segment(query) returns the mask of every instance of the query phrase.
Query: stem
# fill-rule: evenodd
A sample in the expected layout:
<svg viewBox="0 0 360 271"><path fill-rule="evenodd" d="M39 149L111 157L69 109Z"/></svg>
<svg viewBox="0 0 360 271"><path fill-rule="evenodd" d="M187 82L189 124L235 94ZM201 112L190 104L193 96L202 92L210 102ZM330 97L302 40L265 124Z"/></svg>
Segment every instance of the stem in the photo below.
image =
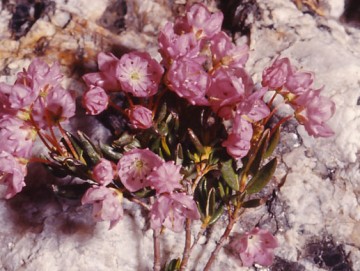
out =
<svg viewBox="0 0 360 271"><path fill-rule="evenodd" d="M109 105L114 108L114 109L118 111L125 116L127 116L126 112L120 107L110 100L109 101Z"/></svg>
<svg viewBox="0 0 360 271"><path fill-rule="evenodd" d="M160 271L161 267L160 256L160 242L159 237L160 233L160 229L155 229L157 230L153 230L153 234L154 248L154 264L153 271Z"/></svg>
<svg viewBox="0 0 360 271"><path fill-rule="evenodd" d="M150 211L150 207L145 203L138 199L134 197L130 198L128 198L129 200L141 206L147 210L148 211Z"/></svg>
<svg viewBox="0 0 360 271"><path fill-rule="evenodd" d="M191 221L188 217L186 220L186 225L185 227L186 231L185 248L184 246L183 258L180 267L180 271L185 271L190 255L192 247L191 244Z"/></svg>
<svg viewBox="0 0 360 271"><path fill-rule="evenodd" d="M197 175L196 179L195 179L191 188L191 190L192 194L193 194L199 182L204 175L205 174L201 172L199 175Z"/></svg>
<svg viewBox="0 0 360 271"><path fill-rule="evenodd" d="M34 120L31 114L30 115L30 122L33 127L34 127L36 131L39 136L40 139L49 151L52 151L53 149L48 143L44 137L41 133L41 130L40 129Z"/></svg>
<svg viewBox="0 0 360 271"><path fill-rule="evenodd" d="M293 117L293 115L289 115L289 116L283 118L272 128L270 132L270 136L275 132L277 128L285 122Z"/></svg>
<svg viewBox="0 0 360 271"><path fill-rule="evenodd" d="M70 139L65 131L62 127L60 123L58 123L58 126L60 131L64 138L64 139L69 147L72 154L75 159L79 160L79 157Z"/></svg>
<svg viewBox="0 0 360 271"><path fill-rule="evenodd" d="M218 254L220 250L224 245L224 243L229 236L235 223L237 220L237 216L240 209L240 208L239 204L234 211L233 215L230 215L229 218L229 222L226 228L226 229L218 242L215 248L212 252L210 257L204 269L204 271L209 271Z"/></svg>
<svg viewBox="0 0 360 271"><path fill-rule="evenodd" d="M191 246L191 219L187 218L186 220L185 231L185 245L183 254L183 258L180 266L180 270L183 271L186 269L187 265L192 249L193 248L195 243ZM203 171L199 173L195 179L190 192L188 191L188 195L189 193L192 195L194 192L199 182L204 175Z"/></svg>

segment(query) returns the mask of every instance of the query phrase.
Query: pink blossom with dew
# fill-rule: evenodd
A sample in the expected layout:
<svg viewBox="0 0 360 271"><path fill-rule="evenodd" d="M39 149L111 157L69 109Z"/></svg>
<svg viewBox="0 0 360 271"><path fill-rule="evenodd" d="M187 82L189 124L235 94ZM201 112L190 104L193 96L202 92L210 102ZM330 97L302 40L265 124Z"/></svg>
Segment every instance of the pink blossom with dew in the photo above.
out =
<svg viewBox="0 0 360 271"><path fill-rule="evenodd" d="M239 46L235 45L232 41L230 37L224 32L220 32L211 38L210 47L212 54L214 65L215 66L219 65L234 68L239 68L243 67L248 59L249 55L248 53L249 49L246 44Z"/></svg>
<svg viewBox="0 0 360 271"><path fill-rule="evenodd" d="M152 111L147 108L143 106L138 105L134 105L131 109L127 109L126 112L129 118L130 123L133 128L138 129L147 129L153 126L153 118Z"/></svg>
<svg viewBox="0 0 360 271"><path fill-rule="evenodd" d="M95 221L110 221L110 225L109 229L113 228L119 221L123 216L123 209L121 205L122 195L112 189L107 188L104 186L95 186L88 189L84 195L81 200L82 204L93 204L93 209L92 213Z"/></svg>
<svg viewBox="0 0 360 271"><path fill-rule="evenodd" d="M324 122L328 121L332 117L335 112L335 103L328 98L320 95L321 89L316 90L310 90L305 93L294 100L292 105L295 109L295 116L299 123L304 125L305 128L309 135L316 137L329 137L334 135L334 131Z"/></svg>
<svg viewBox="0 0 360 271"><path fill-rule="evenodd" d="M40 128L46 128L44 127L54 126L61 122L65 122L69 119L75 115L76 106L74 97L70 93L70 92L60 87L56 87L44 98L41 97L34 102L31 114L34 120Z"/></svg>
<svg viewBox="0 0 360 271"><path fill-rule="evenodd" d="M159 196L158 200L154 203L150 212L150 225L152 229L158 229L164 226L169 229L175 232L179 232L183 230L184 224L185 219L188 218L194 220L198 220L200 217L195 201L189 196L184 193L174 193L172 194L163 194Z"/></svg>
<svg viewBox="0 0 360 271"><path fill-rule="evenodd" d="M0 151L5 151L17 157L26 158L30 157L34 141L36 137L36 131L22 120L12 115L4 115L0 120L0 139L1 137L0 146Z"/></svg>
<svg viewBox="0 0 360 271"><path fill-rule="evenodd" d="M5 198L7 199L11 198L21 191L25 184L24 180L26 173L27 175L26 167L18 162L12 155L4 151L0 151L0 184L7 185L7 190L5 194Z"/></svg>
<svg viewBox="0 0 360 271"><path fill-rule="evenodd" d="M208 105L208 102L205 96L210 86L211 80L210 76L206 73L201 65L194 60L185 58L180 60L174 61L169 70L166 78L168 82L168 87L173 91L180 97L185 98L190 103L194 105Z"/></svg>
<svg viewBox="0 0 360 271"><path fill-rule="evenodd" d="M197 3L190 6L187 11L185 17L186 15L186 20L187 24L191 27L198 40L204 37L210 38L216 34L221 31L221 28L223 20L223 15L220 11L213 13L210 12L206 6L202 4Z"/></svg>
<svg viewBox="0 0 360 271"><path fill-rule="evenodd" d="M15 84L19 84L27 86L31 88L34 93L46 92L50 89L59 85L63 76L61 73L59 63L54 63L51 67L46 63L38 58L37 58L32 61L27 70L24 69L24 71L17 74L17 79Z"/></svg>
<svg viewBox="0 0 360 271"><path fill-rule="evenodd" d="M85 92L82 98L82 102L83 106L86 108L87 113L93 115L97 115L104 111L107 107L109 102L109 98L107 94L103 88L95 86L91 86L89 90Z"/></svg>
<svg viewBox="0 0 360 271"><path fill-rule="evenodd" d="M89 73L84 75L82 78L89 87L94 86L100 87L107 91L116 91L120 90L121 86L116 77L116 71L119 61L119 59L110 53L106 53L100 52L97 57L98 64L100 72Z"/></svg>
<svg viewBox="0 0 360 271"><path fill-rule="evenodd" d="M158 194L165 193L172 193L176 189L182 188L180 182L183 178L183 174L180 174L181 166L179 165L175 165L173 160L168 162L164 163L158 167L153 170L148 177L148 181L149 185L153 186Z"/></svg>
<svg viewBox="0 0 360 271"><path fill-rule="evenodd" d="M163 67L159 64L156 60L152 59L148 53L138 52L131 52L122 56L118 64L116 72L116 76L120 83L123 91L133 94L136 97L148 97L152 96L157 93L158 87L164 71Z"/></svg>
<svg viewBox="0 0 360 271"><path fill-rule="evenodd" d="M120 180L123 184L130 192L134 192L146 187L148 185L147 178L154 169L155 168L160 166L164 161L157 155L148 149L134 149L125 153L118 162L117 167L118 173Z"/></svg>
<svg viewBox="0 0 360 271"><path fill-rule="evenodd" d="M114 171L115 165L107 159L101 158L99 162L97 163L93 169L93 173L92 175L94 180L101 185L105 186L111 183L113 180L115 172Z"/></svg>
<svg viewBox="0 0 360 271"><path fill-rule="evenodd" d="M251 79L243 69L231 69L221 68L216 71L212 77L212 82L210 87L206 94L208 98L212 110L216 113L221 117L226 119L230 119L233 115L233 110L238 102L242 100L247 93L253 89L254 85Z"/></svg>
<svg viewBox="0 0 360 271"><path fill-rule="evenodd" d="M247 155L250 149L251 145L250 143L252 138L253 132L252 124L245 120L244 120L242 115L237 114L233 121L233 125L229 134L226 140L222 142L222 147L226 147L227 153L237 160Z"/></svg>
<svg viewBox="0 0 360 271"><path fill-rule="evenodd" d="M163 64L167 67L169 67L171 63L175 60L185 57L194 59L199 57L200 49L200 43L196 39L194 33L183 33L179 35L174 32L174 27L173 23L168 22L165 26L160 32L158 38L159 47L159 51L163 58ZM200 61L204 58L200 57Z"/></svg>
<svg viewBox="0 0 360 271"><path fill-rule="evenodd" d="M286 80L285 87L292 93L296 95L301 95L305 93L310 87L313 82L314 77L313 73L309 72L295 72L297 73L293 73L289 74Z"/></svg>
<svg viewBox="0 0 360 271"><path fill-rule="evenodd" d="M294 68L292 67L288 58L282 58L280 59L276 59L274 63L269 67L264 70L262 76L262 85L266 87L268 87L275 90L280 88L284 86L289 75L293 72Z"/></svg>
<svg viewBox="0 0 360 271"><path fill-rule="evenodd" d="M259 264L263 266L269 266L273 263L274 255L274 249L278 247L278 243L276 238L267 230L263 229L259 229L257 227L237 238L232 241L230 245L236 253L239 253L244 266L250 267L255 263Z"/></svg>

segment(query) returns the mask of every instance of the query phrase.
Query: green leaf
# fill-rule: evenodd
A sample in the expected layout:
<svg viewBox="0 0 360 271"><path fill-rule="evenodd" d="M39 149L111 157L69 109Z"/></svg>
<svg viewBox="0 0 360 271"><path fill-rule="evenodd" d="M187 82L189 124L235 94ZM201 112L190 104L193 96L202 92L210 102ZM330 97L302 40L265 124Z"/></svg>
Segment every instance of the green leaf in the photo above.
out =
<svg viewBox="0 0 360 271"><path fill-rule="evenodd" d="M197 136L192 129L188 128L188 133L191 141L197 150L200 154L205 154L205 150L204 147Z"/></svg>
<svg viewBox="0 0 360 271"><path fill-rule="evenodd" d="M85 151L85 153L88 157L90 159L91 163L95 165L96 164L100 161L101 157L99 153L99 151L91 141L91 139L85 134L80 131L77 132L77 133L82 146Z"/></svg>
<svg viewBox="0 0 360 271"><path fill-rule="evenodd" d="M118 161L123 155L124 154L115 151L111 146L104 144L103 145L100 141L99 144L99 146L101 150L105 157L114 161Z"/></svg>
<svg viewBox="0 0 360 271"><path fill-rule="evenodd" d="M215 211L216 204L215 193L215 189L212 187L209 192L207 196L206 209L206 216L212 216Z"/></svg>
<svg viewBox="0 0 360 271"><path fill-rule="evenodd" d="M218 184L219 185L219 189L220 197L223 198L227 195L226 194L224 188L224 187L220 181Z"/></svg>
<svg viewBox="0 0 360 271"><path fill-rule="evenodd" d="M129 134L128 132L123 132L120 137L112 143L115 147L120 148L121 148L132 143L135 139L135 137L134 136Z"/></svg>
<svg viewBox="0 0 360 271"><path fill-rule="evenodd" d="M270 133L269 129L268 129L264 131L264 132L261 139L258 144L258 148L256 150L255 157L251 162L250 169L250 173L253 175L255 175L259 168L264 157L264 155L268 145L270 134Z"/></svg>
<svg viewBox="0 0 360 271"><path fill-rule="evenodd" d="M216 211L215 211L211 217L210 222L209 220L209 225L213 224L220 218L224 211L224 209L223 204L220 204Z"/></svg>
<svg viewBox="0 0 360 271"><path fill-rule="evenodd" d="M167 110L167 104L164 102L161 107L159 111L158 110L158 114L157 117L156 122L158 122L158 123L164 120L166 116Z"/></svg>
<svg viewBox="0 0 360 271"><path fill-rule="evenodd" d="M265 159L271 156L271 155L277 146L280 140L281 125L280 125L271 136L269 144L266 151L264 155L264 159Z"/></svg>
<svg viewBox="0 0 360 271"><path fill-rule="evenodd" d="M274 158L258 171L248 183L245 190L247 194L251 194L256 193L262 190L267 184L271 179L275 171L277 164L277 158Z"/></svg>
<svg viewBox="0 0 360 271"><path fill-rule="evenodd" d="M241 206L245 208L255 208L263 204L264 202L264 200L262 199L252 199L250 200L249 200L245 202L243 202Z"/></svg>
<svg viewBox="0 0 360 271"><path fill-rule="evenodd" d="M221 172L223 177L225 181L230 187L236 191L239 191L240 187L239 188L239 183L238 176L235 171L233 167L233 160L231 159L227 161L221 163Z"/></svg>
<svg viewBox="0 0 360 271"><path fill-rule="evenodd" d="M176 271L180 269L181 262L180 258L176 258L178 259L172 259L169 263L165 268L164 271Z"/></svg>
<svg viewBox="0 0 360 271"><path fill-rule="evenodd" d="M178 165L182 165L184 158L182 146L179 142L179 144L177 144L175 160L175 164Z"/></svg>

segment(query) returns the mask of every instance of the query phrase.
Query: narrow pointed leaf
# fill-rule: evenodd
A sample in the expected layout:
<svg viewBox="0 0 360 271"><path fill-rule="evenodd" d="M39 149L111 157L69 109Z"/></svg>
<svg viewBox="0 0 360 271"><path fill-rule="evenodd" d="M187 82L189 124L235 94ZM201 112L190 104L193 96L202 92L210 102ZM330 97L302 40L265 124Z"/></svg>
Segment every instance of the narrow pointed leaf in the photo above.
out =
<svg viewBox="0 0 360 271"><path fill-rule="evenodd" d="M191 141L197 150L200 154L204 154L205 152L204 146L202 144L199 139L196 135L192 129L188 128L188 133Z"/></svg>
<svg viewBox="0 0 360 271"><path fill-rule="evenodd" d="M258 170L264 157L264 155L268 145L270 135L270 131L268 130L269 129L265 130L261 139L258 144L258 147L255 154L254 153L255 156L252 161L250 167L250 172L252 175L256 175L255 174Z"/></svg>
<svg viewBox="0 0 360 271"><path fill-rule="evenodd" d="M239 191L239 183L238 176L235 171L232 164L232 160L231 159L229 160L221 163L221 172L223 177L225 181L230 187L236 191Z"/></svg>
<svg viewBox="0 0 360 271"><path fill-rule="evenodd" d="M184 158L182 146L179 142L179 144L177 144L176 153L175 164L178 165L182 165Z"/></svg>
<svg viewBox="0 0 360 271"><path fill-rule="evenodd" d="M179 258L177 259L172 259L167 266L166 265L165 271L175 271L179 270L181 262Z"/></svg>
<svg viewBox="0 0 360 271"><path fill-rule="evenodd" d="M83 133L79 131L77 133L82 146L85 152L85 153L93 164L97 164L100 160L101 158L101 154L100 156L99 152L95 146L91 141L89 137Z"/></svg>
<svg viewBox="0 0 360 271"><path fill-rule="evenodd" d="M112 160L117 161L123 156L123 154L115 151L111 146L104 144L103 145L100 141L99 146L100 148L105 157Z"/></svg>
<svg viewBox="0 0 360 271"><path fill-rule="evenodd" d="M274 158L258 171L248 183L245 190L247 194L251 194L256 193L262 190L267 184L271 179L275 171L277 163L277 159L275 158Z"/></svg>
<svg viewBox="0 0 360 271"><path fill-rule="evenodd" d="M263 199L253 199L249 200L245 202L243 202L241 206L245 208L255 208L263 204L264 203Z"/></svg>
<svg viewBox="0 0 360 271"><path fill-rule="evenodd" d="M213 214L209 222L209 225L213 224L220 218L224 211L224 209L223 204L220 204L220 205Z"/></svg>
<svg viewBox="0 0 360 271"><path fill-rule="evenodd" d="M215 198L215 189L213 188L211 188L207 196L206 209L206 216L212 216L212 215L215 210L215 203L216 205Z"/></svg>
<svg viewBox="0 0 360 271"><path fill-rule="evenodd" d="M270 139L269 144L266 151L264 155L264 159L265 159L271 156L273 152L277 146L280 140L281 125L280 125L271 136Z"/></svg>

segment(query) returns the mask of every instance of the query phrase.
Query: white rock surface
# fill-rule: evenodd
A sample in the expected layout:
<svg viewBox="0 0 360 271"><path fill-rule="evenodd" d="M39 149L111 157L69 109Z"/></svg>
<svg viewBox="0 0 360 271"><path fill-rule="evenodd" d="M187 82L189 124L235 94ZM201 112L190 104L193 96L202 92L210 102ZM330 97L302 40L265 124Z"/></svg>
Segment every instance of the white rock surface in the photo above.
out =
<svg viewBox="0 0 360 271"><path fill-rule="evenodd" d="M279 56L288 56L297 67L315 72L315 84L319 87L325 85L323 95L331 97L336 104L337 110L330 124L337 134L329 139L314 139L306 135L303 128L299 127L283 138L294 137L295 143L283 142L283 164L276 173L281 177L287 172L287 180L278 193L277 207L281 210L276 214L279 228L274 228L274 219L270 219L265 206L244 214L244 219L236 227L237 233L246 230L258 223L276 232L280 245L276 252L278 257L303 265L306 270L331 270L316 265L312 258L308 256L305 247L311 241L331 236L336 244L343 244L355 271L360 269L360 235L358 231L360 224L360 172L359 168L360 134L360 107L357 103L360 95L360 30L342 25L338 20L343 8L343 0L329 0L330 13L328 17L323 18L301 13L290 0L258 0L263 15L261 20L256 20L251 30L250 43L251 52L248 67L255 80L259 81L263 69ZM152 233L145 221L140 210L125 202L126 216L116 227L109 232L107 223L92 223L89 208L76 205L64 204L47 195L46 191L29 191L9 202L0 200L0 270L9 271L17 270L38 271L75 271L79 270L114 271L152 270ZM94 67L94 57L99 50L108 50L115 45L147 50L156 55L156 32L172 14L167 1L127 1L129 9L126 21L128 29L118 36L95 24L106 9L108 1L63 1L57 0L56 12L36 22L27 36L17 41L11 39L6 27L11 16L6 10L0 10L0 67L2 71L6 66L9 74L0 76L0 81L12 82L15 73L28 64L33 55L31 46L41 37L48 37L51 46L46 50L49 61L59 59L70 78L67 83L70 87L82 89L72 71L72 65L81 50L86 53L82 56L88 67ZM214 246L214 240L222 234L216 227L208 244L203 239L195 250L192 260L196 263L190 270L202 270L207 256ZM164 257L179 258L183 249L183 237L166 232L162 242ZM256 270L238 267L239 261L225 248L220 254L212 270ZM36 176L43 173L40 168L31 173ZM297 133L301 137L300 143L296 141ZM64 29L68 18L72 19Z"/></svg>

